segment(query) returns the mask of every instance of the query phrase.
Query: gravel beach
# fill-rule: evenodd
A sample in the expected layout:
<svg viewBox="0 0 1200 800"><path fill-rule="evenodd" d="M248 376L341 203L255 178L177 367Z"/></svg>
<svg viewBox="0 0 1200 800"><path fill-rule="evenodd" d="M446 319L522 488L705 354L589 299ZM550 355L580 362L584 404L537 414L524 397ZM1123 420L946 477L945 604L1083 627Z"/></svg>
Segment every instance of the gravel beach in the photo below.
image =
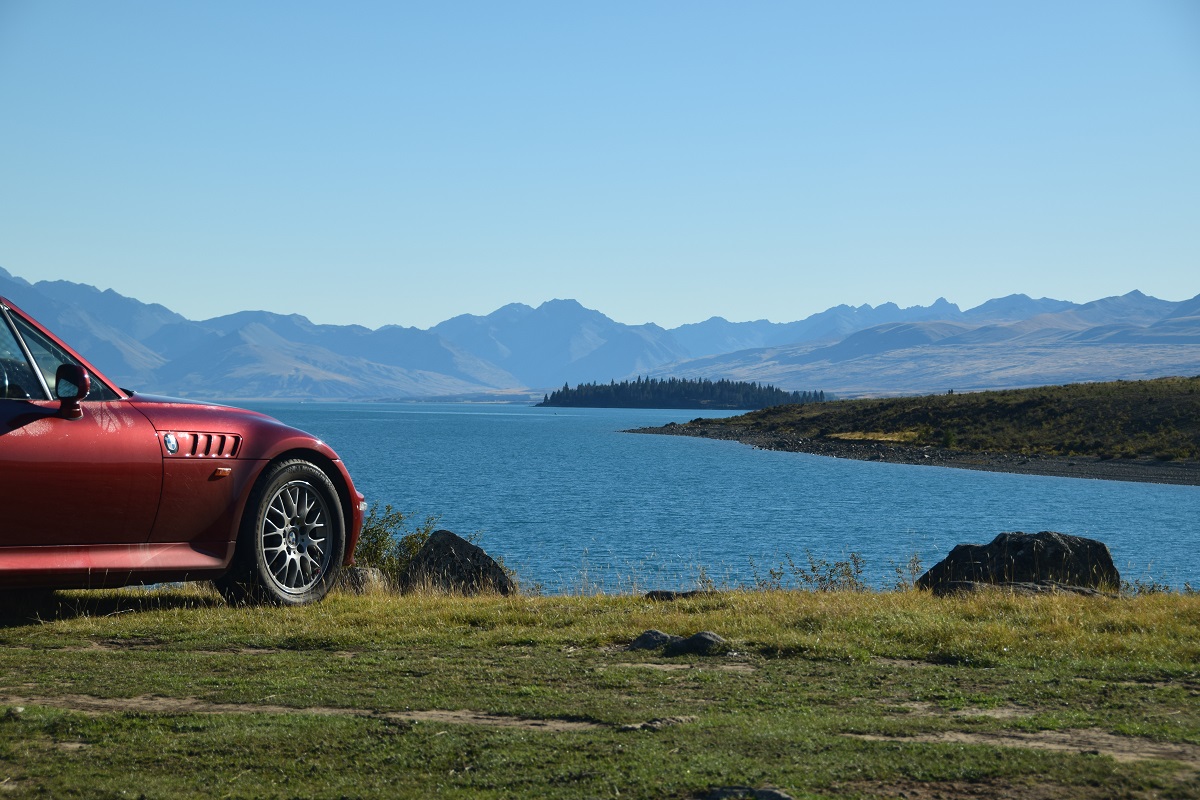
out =
<svg viewBox="0 0 1200 800"><path fill-rule="evenodd" d="M932 447L911 447L879 442L802 438L738 431L726 425L692 422L684 424L669 423L665 426L634 429L629 433L687 436L736 441L762 449L871 461L1074 478L1144 482L1200 486L1200 462L1180 460L1166 461L1149 458L1123 459L1102 459L1091 457L1057 457L1003 453L971 452Z"/></svg>

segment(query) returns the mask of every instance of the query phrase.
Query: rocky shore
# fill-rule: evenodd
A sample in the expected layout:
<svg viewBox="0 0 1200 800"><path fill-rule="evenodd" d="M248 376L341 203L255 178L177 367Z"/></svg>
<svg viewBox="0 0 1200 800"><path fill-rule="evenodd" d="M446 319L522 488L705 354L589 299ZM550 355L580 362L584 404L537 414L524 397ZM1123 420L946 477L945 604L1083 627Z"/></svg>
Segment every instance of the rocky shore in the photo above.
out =
<svg viewBox="0 0 1200 800"><path fill-rule="evenodd" d="M670 423L665 426L634 429L629 433L687 436L735 441L762 449L871 461L1062 477L1188 485L1200 485L1200 462L1187 460L1165 461L1142 457L1134 459L1102 459L1091 457L1060 457L965 451L932 447L913 447L883 442L853 441L819 438L801 438L784 435L743 430L716 423L692 422L684 424Z"/></svg>

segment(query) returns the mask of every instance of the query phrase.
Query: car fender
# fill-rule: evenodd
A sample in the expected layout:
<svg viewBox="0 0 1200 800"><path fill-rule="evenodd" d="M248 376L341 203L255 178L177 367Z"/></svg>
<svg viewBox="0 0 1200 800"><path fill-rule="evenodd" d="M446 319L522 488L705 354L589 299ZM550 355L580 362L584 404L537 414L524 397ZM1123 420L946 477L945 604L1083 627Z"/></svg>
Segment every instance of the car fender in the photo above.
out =
<svg viewBox="0 0 1200 800"><path fill-rule="evenodd" d="M153 423L158 433L164 461L164 480L162 500L151 541L186 541L230 544L231 554L251 490L269 464L288 458L305 458L326 472L337 489L343 510L347 553L352 553L361 529L364 499L353 487L348 471L334 450L323 441L261 413L215 404L136 394L131 401Z"/></svg>

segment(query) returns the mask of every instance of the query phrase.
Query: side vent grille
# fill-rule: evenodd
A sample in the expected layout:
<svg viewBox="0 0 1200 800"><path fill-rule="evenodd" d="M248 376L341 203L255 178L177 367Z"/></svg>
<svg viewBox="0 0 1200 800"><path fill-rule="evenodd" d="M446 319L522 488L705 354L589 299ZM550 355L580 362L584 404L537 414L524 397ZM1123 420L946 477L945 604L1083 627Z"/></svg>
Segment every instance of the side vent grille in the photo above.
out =
<svg viewBox="0 0 1200 800"><path fill-rule="evenodd" d="M190 456L218 457L229 458L235 457L240 444L240 437L232 434L200 433L191 433L192 446Z"/></svg>
<svg viewBox="0 0 1200 800"><path fill-rule="evenodd" d="M167 457L184 458L236 458L240 449L241 439L240 435L225 433L195 432L171 431L177 443L177 449L173 453L164 443L164 449Z"/></svg>

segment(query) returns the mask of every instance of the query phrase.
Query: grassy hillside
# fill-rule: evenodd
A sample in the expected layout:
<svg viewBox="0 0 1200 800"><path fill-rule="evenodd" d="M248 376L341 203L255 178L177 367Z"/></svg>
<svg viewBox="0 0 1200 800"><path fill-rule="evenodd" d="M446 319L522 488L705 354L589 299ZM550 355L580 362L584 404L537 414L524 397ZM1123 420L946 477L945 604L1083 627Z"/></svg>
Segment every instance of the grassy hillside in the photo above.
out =
<svg viewBox="0 0 1200 800"><path fill-rule="evenodd" d="M318 606L294 609L228 607L211 590L186 589L61 594L31 614L5 615L0 626L0 796L113 798L603 797L675 799L748 796L714 791L730 786L777 787L792 798L971 797L1048 800L1125 797L1200 798L1200 596L1152 593L1123 599L995 594L936 599L923 592L733 592L659 604L637 596L478 597L334 595ZM660 651L629 651L627 644L650 627L681 635L709 629L728 639L730 650L721 656L666 656Z"/></svg>
<svg viewBox="0 0 1200 800"><path fill-rule="evenodd" d="M880 441L903 445L944 447L967 451L1114 458L1200 459L1200 377L1125 382L1075 384L1028 389L871 400L850 400L808 405L776 407L725 420L705 420L706 425L724 425L739 433L778 434L817 439L856 441Z"/></svg>

